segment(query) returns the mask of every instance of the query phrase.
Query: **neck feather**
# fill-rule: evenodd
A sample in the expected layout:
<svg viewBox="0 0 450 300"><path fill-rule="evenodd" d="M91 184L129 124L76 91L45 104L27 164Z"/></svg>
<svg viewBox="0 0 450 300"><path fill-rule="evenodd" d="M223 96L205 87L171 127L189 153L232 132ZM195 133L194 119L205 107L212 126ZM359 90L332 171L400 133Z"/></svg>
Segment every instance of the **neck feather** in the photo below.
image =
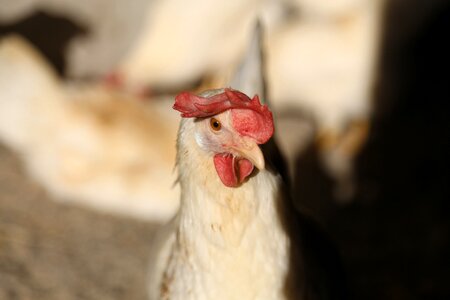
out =
<svg viewBox="0 0 450 300"><path fill-rule="evenodd" d="M198 149L193 138L179 143L178 153L183 156L178 157L179 176L182 198L176 226L176 239L171 260L169 264L169 272L181 292L185 286L197 298L208 291L208 299L244 299L248 298L269 299L279 299L287 270L289 242L281 224L277 207L281 200L280 177L266 171L257 171L238 188L230 188L223 185L214 168L213 159Z"/></svg>

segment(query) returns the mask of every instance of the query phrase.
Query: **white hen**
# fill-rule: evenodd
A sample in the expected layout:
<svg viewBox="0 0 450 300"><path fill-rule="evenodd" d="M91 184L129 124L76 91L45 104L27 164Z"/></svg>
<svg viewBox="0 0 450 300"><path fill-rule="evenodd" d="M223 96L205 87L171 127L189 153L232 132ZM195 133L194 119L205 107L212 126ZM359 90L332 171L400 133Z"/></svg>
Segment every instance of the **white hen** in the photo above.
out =
<svg viewBox="0 0 450 300"><path fill-rule="evenodd" d="M175 153L174 149L178 119L171 111L169 102L156 100L145 104L141 101L120 94L114 93L98 85L71 85L60 82L48 65L32 47L17 37L11 37L0 41L0 140L19 152L24 159L26 167L37 180L61 199L90 206L105 211L134 216L149 220L162 221L172 217L178 206L178 190L172 188L175 177L173 173L175 162Z"/></svg>
<svg viewBox="0 0 450 300"><path fill-rule="evenodd" d="M287 179L285 166L273 138L263 145L273 133L272 114L255 99L251 100L243 94L229 89L220 89L203 92L200 97L185 92L176 97L174 108L182 112L183 119L180 126L177 147L177 160L181 190L181 206L175 218L158 233L150 260L149 299L346 299L346 286L339 258L332 245L317 226L310 219L299 213L287 191ZM264 72L261 48L261 27L257 26L245 59L232 81L233 85L250 93L265 96Z"/></svg>
<svg viewBox="0 0 450 300"><path fill-rule="evenodd" d="M168 227L163 235L162 245L153 260L156 264L152 271L150 282L151 299L284 299L289 259L289 240L279 216L279 210L284 201L281 176L264 168L265 161L258 144L265 143L273 133L271 113L257 102L236 91L225 89L204 92L200 97L185 93L178 95L174 108L182 112L183 118L179 131L177 147L177 161L181 191L181 206L177 216Z"/></svg>

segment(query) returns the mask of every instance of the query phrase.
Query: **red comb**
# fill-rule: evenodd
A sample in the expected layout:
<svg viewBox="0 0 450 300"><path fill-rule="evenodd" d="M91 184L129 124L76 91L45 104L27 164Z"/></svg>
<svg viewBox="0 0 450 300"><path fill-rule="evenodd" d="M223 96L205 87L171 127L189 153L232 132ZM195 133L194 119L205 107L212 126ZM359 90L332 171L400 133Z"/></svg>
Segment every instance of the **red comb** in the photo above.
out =
<svg viewBox="0 0 450 300"><path fill-rule="evenodd" d="M181 116L186 118L195 117L203 118L213 116L232 108L232 119L234 128L241 134L256 139L259 144L267 142L273 134L274 130L273 121L273 117L271 112L266 105L261 105L257 94L251 99L246 95L238 91L226 88L224 92L210 97L203 97L187 92L182 92L175 97L175 103L172 108L181 112Z"/></svg>

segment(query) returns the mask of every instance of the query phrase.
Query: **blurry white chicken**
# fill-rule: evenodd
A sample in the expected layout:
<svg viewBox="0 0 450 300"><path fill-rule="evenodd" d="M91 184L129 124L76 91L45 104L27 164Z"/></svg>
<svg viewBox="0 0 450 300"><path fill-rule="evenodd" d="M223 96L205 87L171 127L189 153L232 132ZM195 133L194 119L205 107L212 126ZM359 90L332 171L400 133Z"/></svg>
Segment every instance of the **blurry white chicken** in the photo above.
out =
<svg viewBox="0 0 450 300"><path fill-rule="evenodd" d="M130 44L136 39L147 11L152 10L152 4L157 1L147 0L70 0L0 0L0 23L4 22L9 23L27 17L37 10L44 11L67 19L89 29L89 34L82 37L78 37L71 41L65 54L67 65L67 74L75 78L93 78L101 76L110 70L129 48ZM101 10L101 18L97 17Z"/></svg>
<svg viewBox="0 0 450 300"><path fill-rule="evenodd" d="M271 85L270 95L275 109L279 112L296 110L300 109L313 117L317 124L317 135L321 159L326 171L337 181L335 192L337 199L344 202L351 198L354 188L352 180L353 174L353 161L365 141L368 132L369 120L372 109L372 95L385 0L340 0L334 1L318 0L292 0L300 14L299 18L280 27L268 36L268 80Z"/></svg>
<svg viewBox="0 0 450 300"><path fill-rule="evenodd" d="M267 42L268 72L268 81L271 87L270 94L274 106L277 110L284 109L301 108L311 112L317 120L324 131L342 131L351 119L363 119L367 117L370 110L370 97L372 80L376 58L381 18L382 0L343 0L339 1L307 0L296 0L296 8L300 16L280 26L269 34Z"/></svg>
<svg viewBox="0 0 450 300"><path fill-rule="evenodd" d="M159 1L148 11L148 15L137 40L132 49L119 66L117 71L122 75L126 86L134 90L144 85L159 86L178 86L195 81L207 74L214 71L228 69L230 65L238 64L252 30L260 0L239 1L241 0L220 1L196 0L187 2L176 0Z"/></svg>
<svg viewBox="0 0 450 300"><path fill-rule="evenodd" d="M60 199L80 203L106 211L159 221L171 218L178 207L178 189L173 187L175 177L173 170L175 163L175 153L174 149L178 119L170 109L170 102L160 100L144 103L126 96L113 93L99 86L74 86L60 82L46 62L24 41L17 37L10 37L0 41L0 140L18 152L23 157L26 167L37 180Z"/></svg>

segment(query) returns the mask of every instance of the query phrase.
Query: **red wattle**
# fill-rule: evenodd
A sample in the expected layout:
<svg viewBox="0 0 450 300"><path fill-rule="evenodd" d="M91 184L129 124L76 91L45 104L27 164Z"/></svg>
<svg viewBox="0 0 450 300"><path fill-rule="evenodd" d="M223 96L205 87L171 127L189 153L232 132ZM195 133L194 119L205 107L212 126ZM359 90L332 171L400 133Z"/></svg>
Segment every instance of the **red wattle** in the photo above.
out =
<svg viewBox="0 0 450 300"><path fill-rule="evenodd" d="M216 154L214 157L214 164L219 177L224 185L228 187L236 187L242 183L252 172L254 167L252 163L248 160L243 158L235 158L232 154L223 153L221 154Z"/></svg>
<svg viewBox="0 0 450 300"><path fill-rule="evenodd" d="M237 165L239 174L239 182L242 183L245 179L247 177L251 174L254 168L253 164L248 160L246 159L240 159L237 161Z"/></svg>

